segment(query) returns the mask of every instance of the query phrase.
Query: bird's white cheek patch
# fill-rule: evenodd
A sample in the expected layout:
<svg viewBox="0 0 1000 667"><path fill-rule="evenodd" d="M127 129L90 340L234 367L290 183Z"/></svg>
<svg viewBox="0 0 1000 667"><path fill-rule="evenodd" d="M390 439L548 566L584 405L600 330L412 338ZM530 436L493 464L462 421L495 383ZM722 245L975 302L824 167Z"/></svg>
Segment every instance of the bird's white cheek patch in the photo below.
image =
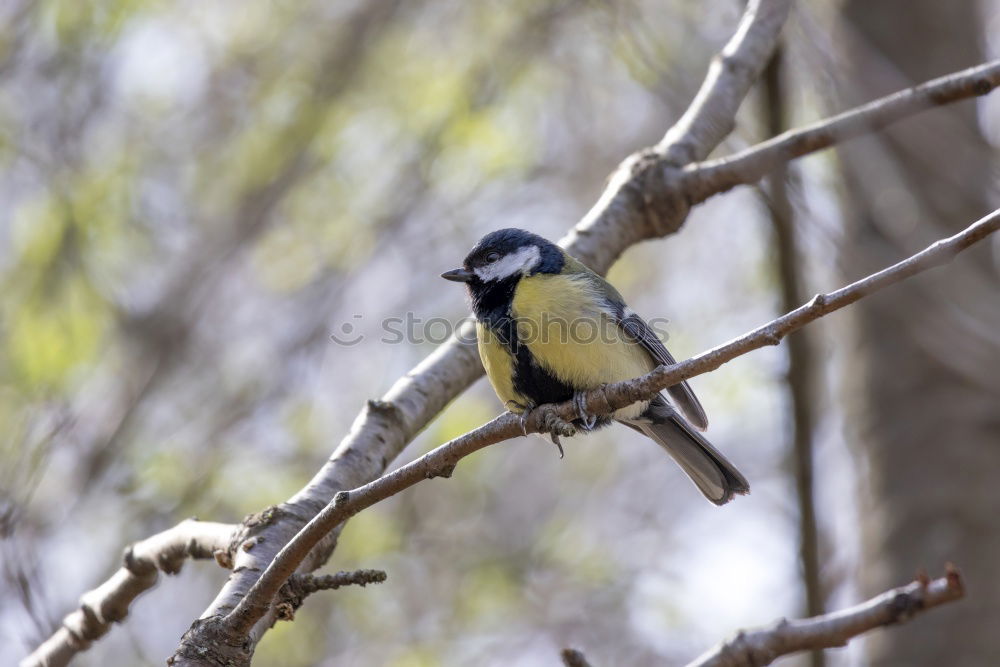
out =
<svg viewBox="0 0 1000 667"><path fill-rule="evenodd" d="M474 270L477 276L485 282L501 280L518 273L528 273L540 262L540 252L537 246L527 246L507 255L492 263Z"/></svg>

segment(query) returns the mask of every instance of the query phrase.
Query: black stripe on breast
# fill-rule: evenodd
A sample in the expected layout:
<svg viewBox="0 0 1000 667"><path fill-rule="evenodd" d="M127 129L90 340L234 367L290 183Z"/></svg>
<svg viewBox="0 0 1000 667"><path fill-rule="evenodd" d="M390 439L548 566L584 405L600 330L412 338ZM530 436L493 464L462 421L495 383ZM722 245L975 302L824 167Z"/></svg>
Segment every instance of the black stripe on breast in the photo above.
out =
<svg viewBox="0 0 1000 667"><path fill-rule="evenodd" d="M574 389L558 379L539 364L526 346L519 341L515 322L510 313L510 307L520 275L503 280L487 283L476 281L470 284L473 310L478 321L484 324L508 350L514 359L513 372L513 383L515 391L531 400L537 405L568 400L573 397ZM562 260L561 253L557 260Z"/></svg>
<svg viewBox="0 0 1000 667"><path fill-rule="evenodd" d="M573 397L574 391L572 387L564 383L540 365L533 356L526 345L518 345L514 357L514 387L517 392L529 398L537 405L566 401Z"/></svg>

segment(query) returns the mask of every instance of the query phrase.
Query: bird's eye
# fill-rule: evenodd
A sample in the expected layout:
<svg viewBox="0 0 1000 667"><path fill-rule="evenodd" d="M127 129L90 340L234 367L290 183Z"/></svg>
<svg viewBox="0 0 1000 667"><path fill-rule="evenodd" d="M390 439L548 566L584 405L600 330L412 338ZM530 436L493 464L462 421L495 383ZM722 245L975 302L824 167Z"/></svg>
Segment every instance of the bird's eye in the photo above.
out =
<svg viewBox="0 0 1000 667"><path fill-rule="evenodd" d="M486 257L486 263L493 263L499 260L500 256L499 252L490 252Z"/></svg>

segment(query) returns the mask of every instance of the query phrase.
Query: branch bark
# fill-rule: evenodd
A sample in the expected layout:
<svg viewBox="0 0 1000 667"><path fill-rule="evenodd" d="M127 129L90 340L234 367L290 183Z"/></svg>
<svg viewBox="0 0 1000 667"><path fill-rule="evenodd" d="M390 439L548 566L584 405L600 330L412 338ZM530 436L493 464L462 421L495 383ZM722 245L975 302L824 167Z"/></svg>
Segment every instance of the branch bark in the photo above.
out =
<svg viewBox="0 0 1000 667"><path fill-rule="evenodd" d="M105 582L82 596L79 608L67 615L59 629L30 655L21 662L21 667L63 667L78 653L85 650L108 631L113 623L122 621L128 614L129 606L140 594L153 587L157 582L161 571L166 574L177 574L187 558L201 559L216 558L223 564L239 526L188 519L169 529L127 547L123 557L123 566Z"/></svg>
<svg viewBox="0 0 1000 667"><path fill-rule="evenodd" d="M645 376L587 392L585 399L588 411L597 415L607 415L638 401L647 400L660 391L679 382L715 369L737 357L765 346L778 344L783 337L813 321L853 303L881 289L948 262L960 252L1000 229L1000 212L999 208L952 237L940 240L913 256L828 294L818 294L808 303L723 345L671 366L661 366ZM342 491L291 540L286 544L237 606L220 624L236 635L245 634L266 613L283 583L291 576L316 544L333 529L360 511L425 479L449 476L462 458L487 446L523 435L520 417L506 412L484 425L441 446L407 464L369 483L349 491ZM527 424L526 433L543 432L547 415L544 407L532 412ZM546 407L565 421L571 421L576 415L575 401Z"/></svg>
<svg viewBox="0 0 1000 667"><path fill-rule="evenodd" d="M850 639L873 629L906 622L921 612L963 598L964 588L958 571L949 566L945 577L931 581L924 575L908 585L888 591L857 606L817 617L790 621L783 619L766 629L739 633L737 637L712 649L688 665L688 667L763 667L781 656L796 652L845 646Z"/></svg>

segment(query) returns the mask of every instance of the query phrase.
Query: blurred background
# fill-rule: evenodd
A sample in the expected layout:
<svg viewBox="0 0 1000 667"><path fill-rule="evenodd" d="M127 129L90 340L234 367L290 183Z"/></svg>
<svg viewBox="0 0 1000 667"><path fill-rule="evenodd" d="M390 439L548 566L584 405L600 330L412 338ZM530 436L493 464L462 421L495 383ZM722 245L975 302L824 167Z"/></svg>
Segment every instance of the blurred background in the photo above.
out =
<svg viewBox="0 0 1000 667"><path fill-rule="evenodd" d="M0 664L13 664L53 631L82 594L118 568L122 547L192 516L230 522L290 496L322 465L361 407L429 353L443 330L431 318L455 321L468 313L462 289L439 280L487 230L518 225L556 240L594 203L608 174L626 154L657 141L695 93L711 57L731 35L743 5L733 0L348 1L7 0L0 4L0 599ZM936 271L820 322L779 348L756 351L692 382L711 418L709 436L751 479L754 493L721 509L706 503L661 450L624 428L569 441L564 461L540 438L513 440L467 458L452 479L427 482L351 519L326 570L378 566L390 574L385 585L313 595L293 622L277 625L257 648L258 665L554 665L566 645L583 649L595 665L682 664L740 628L849 604L955 560L967 576L969 599L826 655L827 665L1000 664L1000 486L1000 245L993 241ZM965 226L997 205L1000 98L995 95L906 120L887 134L797 162L758 188L737 189L696 209L680 234L630 249L609 275L638 313L667 319L673 355L683 359L752 328L819 290L830 290ZM995 0L827 0L800 4L786 28L780 55L745 104L721 154L921 80L979 63L1000 53L1000 11ZM74 664L160 665L218 590L227 572L199 561L136 601L129 617ZM404 461L483 422L500 407L482 380L452 404L403 454ZM416 319L418 340L386 341L384 320ZM360 342L342 346L330 337L346 331Z"/></svg>

